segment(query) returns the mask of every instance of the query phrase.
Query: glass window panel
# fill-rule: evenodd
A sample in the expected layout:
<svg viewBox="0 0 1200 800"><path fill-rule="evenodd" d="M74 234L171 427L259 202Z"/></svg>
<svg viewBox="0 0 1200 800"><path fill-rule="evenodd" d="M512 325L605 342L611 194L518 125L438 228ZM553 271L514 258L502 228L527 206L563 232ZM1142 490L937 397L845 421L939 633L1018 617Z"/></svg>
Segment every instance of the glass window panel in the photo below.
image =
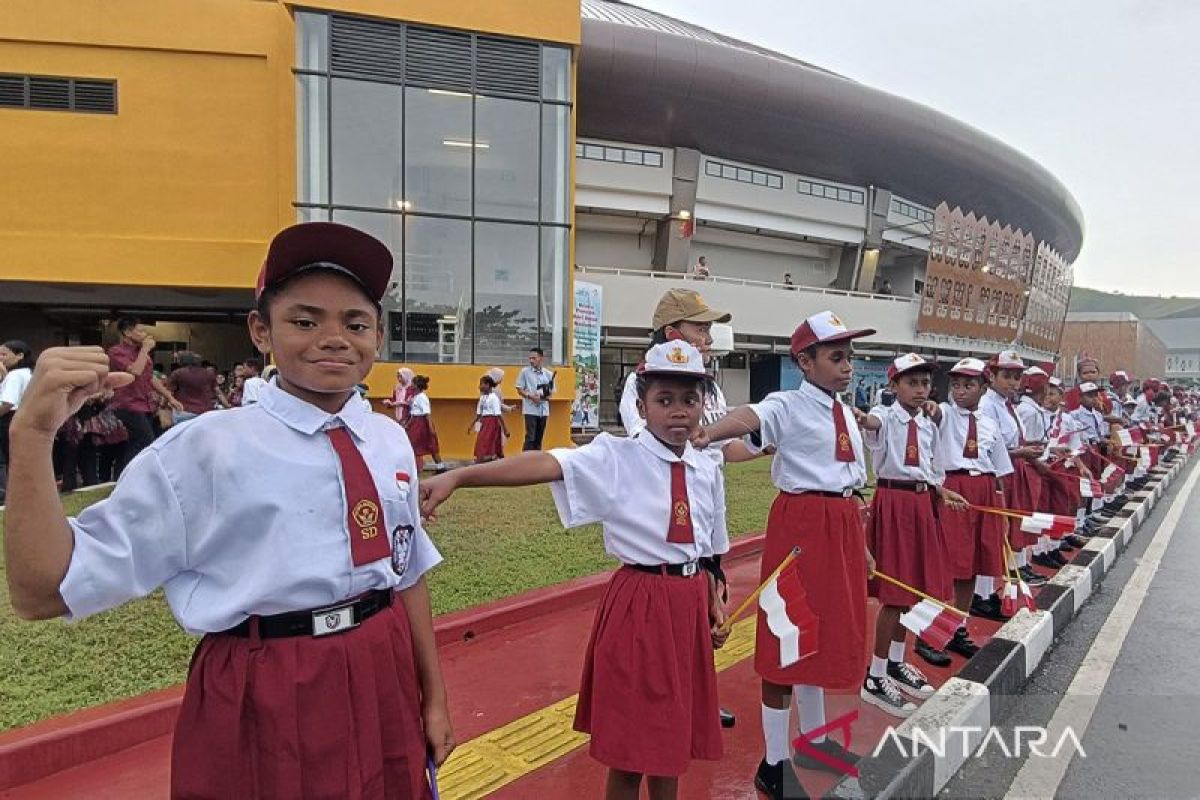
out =
<svg viewBox="0 0 1200 800"><path fill-rule="evenodd" d="M471 258L471 225L469 221L405 215L404 254L404 282L407 300L403 324L406 341L406 360L412 362L471 363L471 303L472 281Z"/></svg>
<svg viewBox="0 0 1200 800"><path fill-rule="evenodd" d="M812 186L810 182L801 180L802 181L798 181L798 191L806 194L810 194L812 190Z"/></svg>
<svg viewBox="0 0 1200 800"><path fill-rule="evenodd" d="M469 215L471 211L472 97L462 93L411 87L405 89L404 188L408 211Z"/></svg>
<svg viewBox="0 0 1200 800"><path fill-rule="evenodd" d="M837 199L843 201L849 202L851 198L849 190L839 189L837 192Z"/></svg>
<svg viewBox="0 0 1200 800"><path fill-rule="evenodd" d="M327 94L327 79L319 76L296 75L297 97L297 201L307 203L329 203L327 172L328 163Z"/></svg>
<svg viewBox="0 0 1200 800"><path fill-rule="evenodd" d="M570 133L570 108L565 106L544 105L542 111L541 206L541 217L543 221L563 223L569 222L571 177L570 163L567 157Z"/></svg>
<svg viewBox="0 0 1200 800"><path fill-rule="evenodd" d="M539 177L539 107L537 103L478 96L476 100L476 158L475 165L476 217L492 217L501 219L534 220L538 219Z"/></svg>
<svg viewBox="0 0 1200 800"><path fill-rule="evenodd" d="M721 172L719 165L713 162L706 162L705 168L707 176L720 177Z"/></svg>
<svg viewBox="0 0 1200 800"><path fill-rule="evenodd" d="M326 221L330 221L330 214L329 210L325 208L303 207L297 208L297 221L302 223L305 222Z"/></svg>
<svg viewBox="0 0 1200 800"><path fill-rule="evenodd" d="M585 147L586 157L590 159L600 160L604 160L604 148L600 146L587 144Z"/></svg>
<svg viewBox="0 0 1200 800"><path fill-rule="evenodd" d="M333 158L332 193L334 204L351 205L385 209L399 208L403 199L401 179L402 88L394 85L355 80L333 79L331 86L332 115L331 122L331 141Z"/></svg>
<svg viewBox="0 0 1200 800"><path fill-rule="evenodd" d="M385 244L391 252L394 263L392 281L381 305L384 336L383 357L387 360L404 360L403 343L403 320L404 302L402 283L404 216L397 214L334 210L333 221L348 225L369 233Z"/></svg>
<svg viewBox="0 0 1200 800"><path fill-rule="evenodd" d="M623 154L621 148L605 148L605 160L615 162L621 162L623 158Z"/></svg>
<svg viewBox="0 0 1200 800"><path fill-rule="evenodd" d="M575 148L576 157L584 157L585 153L584 146L582 143L576 143Z"/></svg>
<svg viewBox="0 0 1200 800"><path fill-rule="evenodd" d="M475 227L475 284L474 359L480 363L519 363L538 339L538 227L533 225L476 222Z"/></svg>
<svg viewBox="0 0 1200 800"><path fill-rule="evenodd" d="M573 307L570 282L571 266L569 262L569 229L544 226L541 231L540 309L540 344L553 364L566 364L568 323Z"/></svg>
<svg viewBox="0 0 1200 800"><path fill-rule="evenodd" d="M297 70L328 71L328 15L299 12L295 16L297 35L295 60Z"/></svg>
<svg viewBox="0 0 1200 800"><path fill-rule="evenodd" d="M644 162L646 166L661 167L663 164L662 154L655 152L646 152Z"/></svg>
<svg viewBox="0 0 1200 800"><path fill-rule="evenodd" d="M721 170L721 177L728 179L736 179L737 175L737 171L734 167L726 165L722 165Z"/></svg>
<svg viewBox="0 0 1200 800"><path fill-rule="evenodd" d="M739 168L737 170L737 180L740 182L751 182L751 174L750 170Z"/></svg>
<svg viewBox="0 0 1200 800"><path fill-rule="evenodd" d="M626 150L624 153L624 163L641 165L642 161L642 155L641 151L633 150Z"/></svg>
<svg viewBox="0 0 1200 800"><path fill-rule="evenodd" d="M781 176L772 176L769 185L773 188L782 189L783 183Z"/></svg>
<svg viewBox="0 0 1200 800"><path fill-rule="evenodd" d="M767 184L767 175L763 173L755 173L753 176L753 182L755 185L764 186Z"/></svg>
<svg viewBox="0 0 1200 800"><path fill-rule="evenodd" d="M542 96L548 100L569 101L571 97L570 58L570 50L566 48L547 46L542 47Z"/></svg>

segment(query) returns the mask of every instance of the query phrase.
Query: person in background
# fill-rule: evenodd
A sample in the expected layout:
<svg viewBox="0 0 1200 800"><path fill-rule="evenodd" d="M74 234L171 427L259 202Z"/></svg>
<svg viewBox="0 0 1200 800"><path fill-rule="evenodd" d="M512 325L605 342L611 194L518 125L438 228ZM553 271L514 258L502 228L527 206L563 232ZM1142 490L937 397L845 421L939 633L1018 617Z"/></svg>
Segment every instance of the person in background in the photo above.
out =
<svg viewBox="0 0 1200 800"><path fill-rule="evenodd" d="M789 290L795 291L795 285L792 278L791 273L785 273L783 277L783 285Z"/></svg>
<svg viewBox="0 0 1200 800"><path fill-rule="evenodd" d="M381 402L384 406L393 410L394 419L399 423L404 426L408 420L412 399L416 392L413 385L414 373L412 369L405 367L400 367L397 371L395 384L391 398L386 398Z"/></svg>
<svg viewBox="0 0 1200 800"><path fill-rule="evenodd" d="M19 340L10 340L0 346L0 363L4 371L4 376L0 384L0 467L7 467L9 460L9 440L8 431L15 412L19 405L31 378L35 360L32 349L26 342ZM0 479L0 498L3 498L4 481Z"/></svg>
<svg viewBox="0 0 1200 800"><path fill-rule="evenodd" d="M504 402L504 398L502 384L506 374L504 370L498 367L493 367L486 372L493 380L495 384L495 388L494 393L501 403L501 408L503 413L510 413L518 407L514 404L508 404Z"/></svg>
<svg viewBox="0 0 1200 800"><path fill-rule="evenodd" d="M884 279L877 290L875 294L884 295L893 295L894 293L889 280Z"/></svg>
<svg viewBox="0 0 1200 800"><path fill-rule="evenodd" d="M179 368L173 371L167 378L167 387L182 406L182 410L175 410L172 415L172 425L179 425L224 404L218 386L217 378L214 371L201 366L201 359L197 354L185 351L178 354Z"/></svg>
<svg viewBox="0 0 1200 800"><path fill-rule="evenodd" d="M128 436L115 469L118 476L133 458L154 440L153 416L156 410L154 399L160 396L171 410L182 411L183 407L155 375L151 356L156 343L137 318L128 316L118 319L116 327L121 340L107 350L111 370L129 373L135 377L131 383L116 388L110 406L127 431Z"/></svg>
<svg viewBox="0 0 1200 800"><path fill-rule="evenodd" d="M412 398L409 416L404 426L412 446L419 470L423 468L423 456L430 455L433 460L432 465L439 474L447 470L440 456L440 446L437 433L431 415L431 403L427 393L430 382L429 376L418 375L413 378L413 386L417 392Z"/></svg>
<svg viewBox="0 0 1200 800"><path fill-rule="evenodd" d="M525 423L524 451L540 451L550 411L549 399L554 389L554 375L543 367L544 352L540 347L530 348L528 359L530 365L523 369L518 377L516 387L523 400L522 404Z"/></svg>
<svg viewBox="0 0 1200 800"><path fill-rule="evenodd" d="M707 279L711 274L705 256L700 256L695 264L692 268L691 273L694 278L701 279Z"/></svg>
<svg viewBox="0 0 1200 800"><path fill-rule="evenodd" d="M468 435L473 431L477 432L477 439L474 451L476 463L482 463L504 458L503 446L505 440L510 434L503 419L499 399L494 393L495 381L486 373L480 379L479 385L480 397L477 407L477 414L468 430Z"/></svg>
<svg viewBox="0 0 1200 800"><path fill-rule="evenodd" d="M244 377L241 398L241 406L250 405L257 402L261 392L268 382L264 377L259 377L262 369L262 362L258 359L247 359L243 364L243 371Z"/></svg>

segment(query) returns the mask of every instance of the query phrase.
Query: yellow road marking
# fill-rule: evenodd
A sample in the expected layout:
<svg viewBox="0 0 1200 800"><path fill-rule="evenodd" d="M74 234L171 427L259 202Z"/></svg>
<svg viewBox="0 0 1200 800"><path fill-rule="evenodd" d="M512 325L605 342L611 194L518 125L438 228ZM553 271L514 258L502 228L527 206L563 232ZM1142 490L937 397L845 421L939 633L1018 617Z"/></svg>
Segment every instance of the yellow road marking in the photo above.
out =
<svg viewBox="0 0 1200 800"><path fill-rule="evenodd" d="M572 728L578 695L576 694L487 732L459 745L439 773L440 795L447 800L474 800L485 797L500 788L572 752L587 743L589 736ZM718 672L728 669L750 656L754 651L755 616L735 624L725 646L715 654L714 663Z"/></svg>

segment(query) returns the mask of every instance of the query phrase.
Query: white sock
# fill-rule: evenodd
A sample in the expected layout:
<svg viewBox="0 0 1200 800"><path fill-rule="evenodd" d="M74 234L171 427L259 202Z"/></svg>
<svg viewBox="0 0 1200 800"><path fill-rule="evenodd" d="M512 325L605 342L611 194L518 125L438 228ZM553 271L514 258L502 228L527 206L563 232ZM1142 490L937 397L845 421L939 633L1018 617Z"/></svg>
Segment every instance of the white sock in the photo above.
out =
<svg viewBox="0 0 1200 800"><path fill-rule="evenodd" d="M790 756L788 739L791 711L790 707L783 709L775 709L763 704L762 709L762 724L764 736L766 753L765 760L770 766L787 760Z"/></svg>
<svg viewBox="0 0 1200 800"><path fill-rule="evenodd" d="M1024 566L1028 566L1028 556L1026 551L1024 548L1016 552L1015 556L1016 566L1019 568Z"/></svg>
<svg viewBox="0 0 1200 800"><path fill-rule="evenodd" d="M888 660L895 663L903 663L905 656L905 640L891 642L889 647Z"/></svg>
<svg viewBox="0 0 1200 800"><path fill-rule="evenodd" d="M980 597L986 599L995 593L995 581L993 577L989 576L977 576L975 582L975 594Z"/></svg>
<svg viewBox="0 0 1200 800"><path fill-rule="evenodd" d="M797 707L800 731L806 733L820 728L826 725L824 690L820 687L805 685L798 685L793 687L793 697ZM818 737L813 737L811 741L815 743L821 743L825 741L826 737L822 735Z"/></svg>
<svg viewBox="0 0 1200 800"><path fill-rule="evenodd" d="M881 679L886 677L887 663L887 659L872 655L869 671L870 677Z"/></svg>

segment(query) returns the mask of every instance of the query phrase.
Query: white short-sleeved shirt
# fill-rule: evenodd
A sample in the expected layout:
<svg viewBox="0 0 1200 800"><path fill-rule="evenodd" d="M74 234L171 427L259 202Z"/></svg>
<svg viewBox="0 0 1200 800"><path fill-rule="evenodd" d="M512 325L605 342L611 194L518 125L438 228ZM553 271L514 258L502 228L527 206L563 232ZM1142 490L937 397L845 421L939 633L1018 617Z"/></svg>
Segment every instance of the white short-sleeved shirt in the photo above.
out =
<svg viewBox="0 0 1200 800"><path fill-rule="evenodd" d="M558 448L549 452L560 464L565 478L550 485L561 521L566 528L597 522L602 523L606 551L624 563L648 565L675 564L724 553L730 548L725 518L725 495L722 471L714 462L687 445L681 458L648 433L631 438L615 437L603 432L587 445L577 448ZM688 498L693 524L694 544L683 545L666 541L672 508L670 464L677 461L685 463Z"/></svg>
<svg viewBox="0 0 1200 800"><path fill-rule="evenodd" d="M1093 442L1107 438L1108 425L1100 412L1080 406L1069 413L1070 417L1075 421L1077 428L1086 442Z"/></svg>
<svg viewBox="0 0 1200 800"><path fill-rule="evenodd" d="M994 389L989 388L981 399L978 408L979 412L992 418L999 430L1007 448L1011 450L1019 447L1023 432L1018 421L1008 409L1006 398Z"/></svg>
<svg viewBox="0 0 1200 800"><path fill-rule="evenodd" d="M1053 413L1045 409L1031 396L1025 394L1016 406L1016 411L1025 439L1029 442L1044 443L1048 441L1049 428Z"/></svg>
<svg viewBox="0 0 1200 800"><path fill-rule="evenodd" d="M798 389L771 393L761 402L749 406L759 419L762 444L777 448L772 463L772 480L777 488L785 492L822 491L839 492L849 488L858 489L866 483L866 474L862 436L851 409L809 382L804 382ZM835 427L833 416L834 402L838 405L845 421L855 457L851 463L835 460Z"/></svg>
<svg viewBox="0 0 1200 800"><path fill-rule="evenodd" d="M619 415L628 437L636 436L645 428L646 422L639 412L637 406L636 372L629 374L625 381L619 406ZM701 425L710 425L722 418L729 412L723 392L715 382L711 382L709 388L705 395L705 401L701 421ZM714 460L719 466L724 464L723 449L719 444L704 448L703 453Z"/></svg>
<svg viewBox="0 0 1200 800"><path fill-rule="evenodd" d="M1154 407L1142 392L1137 398L1134 411L1130 414L1130 421L1135 424L1150 423L1154 417Z"/></svg>
<svg viewBox="0 0 1200 800"><path fill-rule="evenodd" d="M72 618L85 617L164 587L168 603L181 626L191 633L217 632L235 626L252 614L267 615L331 605L369 590L409 588L442 559L420 523L417 465L406 434L392 418L373 413L353 395L337 414L329 414L271 385L263 388L258 404L201 417L172 429L136 457L124 471L113 494L70 520L75 546L60 591ZM324 430L341 425L349 429L375 480L387 533L393 544L397 534L410 536L411 551L400 575L390 557L356 567L352 562L340 462Z"/></svg>
<svg viewBox="0 0 1200 800"><path fill-rule="evenodd" d="M1047 450L1043 455L1043 459L1047 460L1053 456L1050 448L1061 447L1068 447L1074 456L1083 453L1085 444L1079 424L1067 413L1060 408L1053 412L1043 410L1047 417L1047 432L1048 446Z"/></svg>
<svg viewBox="0 0 1200 800"><path fill-rule="evenodd" d="M431 402L426 392L420 392L411 399L410 416L429 416L431 413Z"/></svg>
<svg viewBox="0 0 1200 800"><path fill-rule="evenodd" d="M941 403L942 417L939 427L940 433L936 458L939 468L946 472L957 470L969 470L992 474L1002 477L1014 471L1005 443L993 418L978 411L969 411L951 403ZM979 456L973 459L965 457L963 453L969 428L969 419L973 414L976 419L976 432Z"/></svg>
<svg viewBox="0 0 1200 800"><path fill-rule="evenodd" d="M7 403L11 405L14 412L17 408L32 378L32 370L26 367L11 370L0 383L0 403Z"/></svg>
<svg viewBox="0 0 1200 800"><path fill-rule="evenodd" d="M502 412L502 404L500 399L494 392L486 395L481 395L477 405L477 416L501 416Z"/></svg>
<svg viewBox="0 0 1200 800"><path fill-rule="evenodd" d="M263 388L267 385L267 381L257 375L249 378L243 382L241 402L243 406L252 404L258 402Z"/></svg>
<svg viewBox="0 0 1200 800"><path fill-rule="evenodd" d="M939 433L937 425L920 410L914 418L897 402L889 406L877 405L868 413L881 421L882 427L879 431L864 430L862 435L866 446L870 453L876 477L891 480L915 481L938 484L944 483L944 475L934 460ZM919 466L905 465L908 438L908 422L914 419L917 425L918 456Z"/></svg>

